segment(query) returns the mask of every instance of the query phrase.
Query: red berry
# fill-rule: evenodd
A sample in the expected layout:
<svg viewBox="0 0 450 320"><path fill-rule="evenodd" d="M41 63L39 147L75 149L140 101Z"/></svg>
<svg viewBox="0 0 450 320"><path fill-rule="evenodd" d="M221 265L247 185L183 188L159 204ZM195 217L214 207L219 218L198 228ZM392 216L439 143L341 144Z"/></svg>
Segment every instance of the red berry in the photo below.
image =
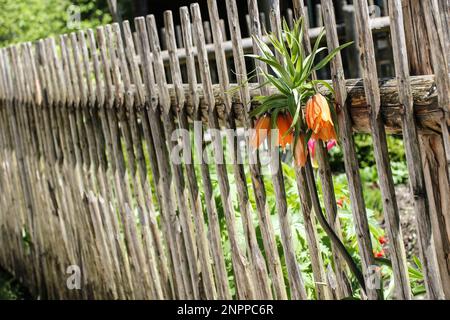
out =
<svg viewBox="0 0 450 320"><path fill-rule="evenodd" d="M379 243L383 245L387 243L387 238L386 240L385 236L380 236L378 239Z"/></svg>
<svg viewBox="0 0 450 320"><path fill-rule="evenodd" d="M384 256L385 254L384 250L382 248L380 251L375 253L375 257L378 258L380 258Z"/></svg>

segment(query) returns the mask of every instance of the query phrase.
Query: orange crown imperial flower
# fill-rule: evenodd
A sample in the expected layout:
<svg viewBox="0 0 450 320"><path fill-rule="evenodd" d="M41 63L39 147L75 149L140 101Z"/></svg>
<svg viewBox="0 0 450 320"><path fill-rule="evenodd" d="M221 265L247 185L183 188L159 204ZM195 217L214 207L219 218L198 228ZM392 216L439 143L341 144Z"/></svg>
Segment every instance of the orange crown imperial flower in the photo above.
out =
<svg viewBox="0 0 450 320"><path fill-rule="evenodd" d="M281 146L284 150L285 149L287 144L288 144L292 145L293 141L293 135L292 131L288 132L290 127L291 127L293 119L292 118L289 114L280 113L277 117L277 118L278 138L277 145Z"/></svg>
<svg viewBox="0 0 450 320"><path fill-rule="evenodd" d="M330 108L327 101L324 96L318 93L309 99L306 105L306 112L305 116L307 125L313 132L312 137L317 140L320 139L324 141L327 141L332 139L336 139L336 135L333 122L331 116Z"/></svg>
<svg viewBox="0 0 450 320"><path fill-rule="evenodd" d="M296 142L294 153L295 163L298 167L304 167L307 161L308 151L308 150L305 146L305 138L304 134L300 134Z"/></svg>
<svg viewBox="0 0 450 320"><path fill-rule="evenodd" d="M256 149L264 142L268 135L270 130L270 117L265 115L261 117L256 121L254 130L250 139L250 145L255 149Z"/></svg>

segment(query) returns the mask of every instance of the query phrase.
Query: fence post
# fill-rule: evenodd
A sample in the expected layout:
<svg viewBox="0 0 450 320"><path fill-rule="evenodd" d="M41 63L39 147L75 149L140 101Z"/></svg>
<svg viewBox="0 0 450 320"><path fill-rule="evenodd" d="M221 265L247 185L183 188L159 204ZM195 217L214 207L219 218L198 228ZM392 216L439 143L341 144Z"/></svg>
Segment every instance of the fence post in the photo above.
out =
<svg viewBox="0 0 450 320"><path fill-rule="evenodd" d="M247 239L249 252L249 259L253 265L255 272L255 281L261 298L273 298L268 279L268 274L264 259L256 241L256 235L253 230L253 225L250 216L252 212L249 202L249 196L245 181L245 171L243 165L237 162L240 156L237 148L238 140L236 136L227 138L233 143L229 146L235 149L233 152L233 164L236 184L238 192L238 199L241 209L241 215L244 228L244 233ZM234 49L234 60L240 56L236 52L240 42L241 34L236 3L228 0L226 3L227 7L228 21L230 33ZM226 70L219 70L226 65L225 54L221 43L215 40L216 52L216 59L224 61L221 66L218 64L218 73L224 75L219 77L224 94L229 97L227 92L229 85ZM217 4L215 0L209 0L208 4L211 20L216 29L215 34L220 34L219 21L219 16L217 8ZM235 115L230 105L229 120L227 126L235 131L236 129ZM242 74L246 74L246 70L239 70L239 65L235 65L236 69L237 83L243 83ZM261 188L256 188L254 191L257 198L261 199L266 196ZM244 106L248 104L244 97L242 101ZM240 66L245 66L245 61L240 61ZM260 209L263 207L260 202L258 213L261 213ZM251 172L251 178L256 176ZM219 36L217 40L221 40Z"/></svg>
<svg viewBox="0 0 450 320"><path fill-rule="evenodd" d="M401 297L406 298L408 289L406 258L402 241L402 234L400 226L399 213L395 193L391 169L389 163L389 159L386 136L384 125L380 112L381 104L379 85L377 79L377 73L373 40L369 24L369 15L366 2L362 0L358 0L354 2L355 7L356 29L359 34L359 41L358 45L360 52L360 57L363 68L364 85L367 103L370 107L370 123L377 169L379 173L379 180L381 192L383 200L383 211L387 224L387 230L391 242L390 251L392 259L396 286L400 286ZM372 298L378 293L372 292Z"/></svg>
<svg viewBox="0 0 450 320"><path fill-rule="evenodd" d="M438 263L441 275L441 279L446 299L450 298L450 199L448 196L450 193L449 179L447 167L448 165L445 154L443 134L421 134L420 137L421 146L422 162L425 178L425 185L430 207L430 214ZM427 32L424 8L422 2L412 2L403 0L404 27L411 75L415 75L434 74L433 69L429 38Z"/></svg>
<svg viewBox="0 0 450 320"><path fill-rule="evenodd" d="M308 185L308 175L313 176L312 168L309 163L305 168L296 168L296 179L302 205L302 209L304 216L304 222L308 237L311 254L312 265L315 281L321 281L325 277L323 269L323 262L318 251L318 249L314 250L314 244L317 242L315 232L315 220L310 218L311 208L314 208L317 219L320 219L321 213L320 203L317 200L317 192L315 184ZM322 141L316 141L317 159L319 163L319 169L318 173L322 186L325 210L328 217L329 221L333 221L332 226L334 230L339 232L340 227L336 224L337 208L329 161ZM308 12L302 1L293 1L294 13L296 19L304 18L303 25L304 31L302 41L304 50L306 55L310 54L312 49L309 35L308 18ZM345 288L345 280L339 276L337 277L339 289L335 290L335 294L338 299L342 298ZM327 297L330 292L327 287L317 289L319 298ZM342 273L342 267L339 263L339 259L335 260L335 270L336 274ZM312 74L313 80L318 79L315 70ZM337 248L333 243L332 248L334 252Z"/></svg>
<svg viewBox="0 0 450 320"><path fill-rule="evenodd" d="M235 276L235 280L237 292L237 296L242 299L253 299L258 295L255 291L255 284L250 269L250 265L239 246L236 231L235 215L231 201L229 184L226 167L221 160L216 158L215 163L218 176L220 192L224 210L230 242L232 249L232 259ZM198 60L200 71L202 85L205 93L205 99L210 109L208 121L213 135L214 150L217 158L223 149L221 138L217 131L219 127L217 109L215 103L210 71L210 67L208 59L200 9L198 4L191 4L191 10L193 21L193 28L198 55Z"/></svg>
<svg viewBox="0 0 450 320"><path fill-rule="evenodd" d="M288 229L282 229L283 249L284 247L286 258L286 263L288 271L288 275L291 287L291 294L294 299L306 299L306 292L302 275L297 263L293 250L292 236ZM286 198L286 193L284 185L284 178L281 166L281 160L279 157L279 151L275 148L271 153L272 161L278 157L276 165L272 164L271 170L273 170L272 175L275 193L277 200L277 209L280 220L280 224L289 219ZM281 23L279 1L277 0L271 0L270 3L269 19L272 32L279 36L281 35ZM282 57L277 52L277 57L278 61L282 61ZM275 168L277 164L279 167Z"/></svg>

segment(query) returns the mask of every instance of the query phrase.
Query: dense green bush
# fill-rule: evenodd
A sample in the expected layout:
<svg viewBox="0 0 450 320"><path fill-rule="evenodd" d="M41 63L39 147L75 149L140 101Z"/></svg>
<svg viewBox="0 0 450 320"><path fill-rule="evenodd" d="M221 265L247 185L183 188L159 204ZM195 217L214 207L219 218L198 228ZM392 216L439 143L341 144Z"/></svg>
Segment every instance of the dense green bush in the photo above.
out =
<svg viewBox="0 0 450 320"><path fill-rule="evenodd" d="M16 43L27 41L33 41L38 39L69 32L75 31L68 22L70 19L71 8L77 6L81 19L79 27L82 29L95 27L110 22L111 18L109 14L106 0L29 0L25 1L9 0L0 0L0 47Z"/></svg>
<svg viewBox="0 0 450 320"><path fill-rule="evenodd" d="M406 160L403 142L401 137L393 135L388 135L387 138L390 160L393 167L394 180L397 179L395 183L404 183L407 178L406 172L398 172L394 169L401 167L397 163L403 163L406 170ZM368 134L355 134L354 139L357 157L359 162L360 168L376 167L372 137ZM330 153L330 162L334 172L344 172L343 155L341 148L333 148Z"/></svg>

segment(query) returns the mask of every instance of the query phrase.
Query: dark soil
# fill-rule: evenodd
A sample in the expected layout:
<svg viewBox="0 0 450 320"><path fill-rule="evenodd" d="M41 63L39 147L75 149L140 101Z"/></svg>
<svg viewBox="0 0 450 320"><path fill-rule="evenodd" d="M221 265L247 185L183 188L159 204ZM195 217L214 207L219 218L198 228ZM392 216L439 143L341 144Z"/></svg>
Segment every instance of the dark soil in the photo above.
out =
<svg viewBox="0 0 450 320"><path fill-rule="evenodd" d="M417 243L418 238L417 233L416 221L413 204L413 200L412 195L410 191L409 185L399 185L395 187L398 206L400 215L401 227L403 234L403 239L405 246L406 254L409 261L414 255L419 257L419 249Z"/></svg>

